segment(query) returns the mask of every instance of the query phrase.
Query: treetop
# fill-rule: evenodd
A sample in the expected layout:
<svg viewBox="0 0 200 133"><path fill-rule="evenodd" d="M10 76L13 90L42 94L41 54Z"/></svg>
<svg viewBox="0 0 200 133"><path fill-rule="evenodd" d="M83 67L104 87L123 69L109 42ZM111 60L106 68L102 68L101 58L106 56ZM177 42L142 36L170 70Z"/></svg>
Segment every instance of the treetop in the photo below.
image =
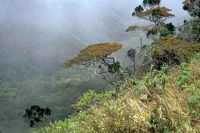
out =
<svg viewBox="0 0 200 133"><path fill-rule="evenodd" d="M141 18L154 13L156 11L157 11L156 14L156 15L160 15L166 17L172 17L175 15L168 13L168 11L172 11L171 10L165 7L157 7L153 9L151 8L143 12L136 13L136 16L140 18Z"/></svg>
<svg viewBox="0 0 200 133"><path fill-rule="evenodd" d="M161 37L158 39L154 41L156 42L154 43L159 44L160 48L159 48L158 52L162 52L167 49L173 51L175 51L177 55L181 57L184 56L185 50L187 49L185 49L186 47L191 45L190 43L182 40L177 39L171 34L165 37Z"/></svg>
<svg viewBox="0 0 200 133"><path fill-rule="evenodd" d="M159 6L159 5L161 1L162 0L143 0L143 4L146 8L146 6L152 7L155 6Z"/></svg>
<svg viewBox="0 0 200 133"><path fill-rule="evenodd" d="M138 30L136 29L139 29L143 31L148 31L154 29L152 30L163 31L165 28L162 26L156 26L152 27L152 25L148 26L146 26L140 27L136 25L131 25L133 26L129 26L126 30L126 32Z"/></svg>
<svg viewBox="0 0 200 133"><path fill-rule="evenodd" d="M114 52L120 49L121 49L122 45L123 44L115 43L110 43L106 42L106 43L93 44L88 46L80 51L79 54L72 59L68 60L61 65L63 67L67 67L72 65L73 64L78 64L85 61L88 61L95 58L102 59L103 59L108 55L109 55Z"/></svg>
<svg viewBox="0 0 200 133"><path fill-rule="evenodd" d="M140 27L136 25L132 25L131 27L130 25L126 31L127 32L135 30L139 28L140 28Z"/></svg>

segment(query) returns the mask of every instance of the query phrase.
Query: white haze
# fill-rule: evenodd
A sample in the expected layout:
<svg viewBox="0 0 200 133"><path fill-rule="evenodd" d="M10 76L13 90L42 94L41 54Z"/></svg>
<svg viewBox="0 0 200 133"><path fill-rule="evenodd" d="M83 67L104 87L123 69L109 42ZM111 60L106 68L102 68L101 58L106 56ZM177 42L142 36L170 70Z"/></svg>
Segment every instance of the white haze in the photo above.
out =
<svg viewBox="0 0 200 133"><path fill-rule="evenodd" d="M26 57L30 57L34 61L36 61L36 66L41 64L42 62L46 68L52 62L57 62L57 68L60 69L61 63L77 54L84 46L95 43L106 42L121 42L128 38L132 38L130 34L125 32L127 27L133 24L145 25L149 21L140 20L136 17L132 17L131 15L135 7L142 3L142 0L0 0L0 51L5 51L13 58L13 62L23 62ZM183 22L184 19L190 19L188 13L182 9L182 0L162 0L161 5L173 10L170 12L176 16L166 21L171 22L176 25ZM23 132L18 129L13 129L13 132ZM109 27L113 25L117 24L117 27ZM39 88L34 88L37 89L43 89Z"/></svg>
<svg viewBox="0 0 200 133"><path fill-rule="evenodd" d="M11 33L17 33L10 36L7 40L3 37L6 42L9 38L8 45L12 46L16 45L22 49L30 45L36 47L37 47L37 52L32 53L37 58L45 58L55 56L51 51L57 49L59 44L61 48L64 44L69 49L76 44L70 43L63 39L65 36L70 38L70 35L77 37L86 44L105 42L109 41L113 42L120 41L115 38L111 38L108 34L118 35L117 34L119 31L113 28L108 30L109 26L106 25L106 21L112 21L111 15L115 14L123 20L123 25L121 27L120 31L124 32L129 25L136 24L145 25L149 21L141 20L135 17L132 17L131 15L137 5L141 4L143 0L0 0L0 27L7 27L0 33L4 34L9 27ZM182 0L162 0L161 6L165 6L173 10L170 12L176 16L166 21L168 22L172 22L176 25L183 22L184 19L188 19L189 17L188 13L182 9ZM75 55L82 47L79 49L70 53L71 57ZM21 34L22 38L19 38L18 34ZM33 41L30 40L33 34ZM9 43L12 39L13 44ZM130 36L127 32L127 37ZM27 34L30 34L27 38ZM123 37L126 39L126 36ZM114 19L113 23L115 23Z"/></svg>

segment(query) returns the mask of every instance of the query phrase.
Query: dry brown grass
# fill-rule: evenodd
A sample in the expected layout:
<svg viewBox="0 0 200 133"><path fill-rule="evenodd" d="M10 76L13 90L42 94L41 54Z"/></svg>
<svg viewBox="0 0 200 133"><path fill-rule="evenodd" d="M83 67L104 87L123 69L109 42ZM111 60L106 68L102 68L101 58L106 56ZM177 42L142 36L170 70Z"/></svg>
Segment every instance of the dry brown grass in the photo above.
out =
<svg viewBox="0 0 200 133"><path fill-rule="evenodd" d="M164 73L162 71L158 71L158 73L149 72L138 80L132 77L124 80L118 93L115 97L108 99L102 99L101 103L92 107L81 111L77 114L69 118L64 124L67 124L66 128L61 130L65 130L68 133L155 133L159 132L166 133L200 133L200 98L194 102L190 104L188 97L198 95L197 93L200 86L200 54L192 60L190 64L185 63L180 66L175 70L171 69L168 72ZM188 67L190 67L190 74L186 80L184 80L183 84L177 84L177 77ZM160 80L158 76L161 72L164 77L164 80ZM194 87L189 91L185 91L186 87L190 87L193 85ZM151 85L156 84L153 89L154 90L150 89ZM137 80L137 85L132 83ZM164 85L160 84L164 81ZM61 126L63 123L60 123Z"/></svg>
<svg viewBox="0 0 200 133"><path fill-rule="evenodd" d="M200 130L200 121L198 117L196 118L192 117L190 113L193 107L199 108L196 106L191 106L188 102L188 97L191 93L184 93L182 87L177 85L177 77L183 69L190 65L187 65L175 70L171 70L170 74L166 76L166 83L164 88L157 86L153 92L149 93L147 87L142 80L137 86L131 84L128 80L123 83L127 85L124 89L120 91L116 99L109 100L104 102L101 105L95 106L87 111L87 115L83 120L80 116L80 122L79 124L81 131L93 132L110 133L126 132L127 133L142 133L157 132L161 131L158 126L166 126L169 132L190 133L198 133ZM194 61L190 64L191 69L191 74L187 82L189 84L193 83L200 79L200 64L198 61ZM159 118L161 122L154 125L149 122L148 119L153 114L155 117L155 119ZM146 99L141 100L141 96L146 96ZM145 95L148 94L148 96Z"/></svg>

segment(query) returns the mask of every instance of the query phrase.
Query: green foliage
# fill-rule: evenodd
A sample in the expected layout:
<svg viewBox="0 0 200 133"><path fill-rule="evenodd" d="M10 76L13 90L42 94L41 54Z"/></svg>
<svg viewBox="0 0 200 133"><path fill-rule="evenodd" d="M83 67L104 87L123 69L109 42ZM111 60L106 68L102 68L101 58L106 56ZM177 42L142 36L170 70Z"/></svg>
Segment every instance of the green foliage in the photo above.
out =
<svg viewBox="0 0 200 133"><path fill-rule="evenodd" d="M185 63L180 66L181 70L178 76L179 76L180 80L179 80L178 84L183 91L183 92L186 96L187 99L186 100L190 109L186 112L189 114L193 117L198 118L196 119L200 118L200 112L199 114L200 108L199 104L200 100L200 89L199 70L199 65L200 61L199 59L200 55L199 53L195 55L194 55L192 60L191 61L191 65L189 65ZM182 80L181 78L182 76Z"/></svg>
<svg viewBox="0 0 200 133"><path fill-rule="evenodd" d="M180 87L184 82L186 82L190 75L190 73L192 69L191 67L189 67L185 68L178 76L177 79L177 83Z"/></svg>
<svg viewBox="0 0 200 133"><path fill-rule="evenodd" d="M74 130L74 126L75 127L73 122L69 122L71 121L66 119L64 121L58 120L60 121L55 121L54 123L50 123L49 126L47 126L40 129L42 130L38 131L34 131L31 133L62 133L66 132L67 128L69 129L73 128Z"/></svg>
<svg viewBox="0 0 200 133"><path fill-rule="evenodd" d="M190 111L191 115L193 116L200 117L200 114L198 113L200 110L200 105L199 107L200 103L199 105L200 97L200 89L198 88L197 87L197 86L200 82L199 80L194 84L187 85L187 84L181 86L184 88L183 92L186 92L184 93L189 94L188 97L188 102L192 109L192 111Z"/></svg>
<svg viewBox="0 0 200 133"><path fill-rule="evenodd" d="M140 5L135 8L135 12L132 13L132 17L133 16L137 13L139 13L145 10L144 9L142 6L143 5Z"/></svg>
<svg viewBox="0 0 200 133"><path fill-rule="evenodd" d="M123 80L119 81L118 80L118 85L119 85L121 89L126 90L128 86L129 87L132 87L141 83L142 81L137 78L136 76L132 75L131 76L122 81ZM130 84L127 84L128 83Z"/></svg>
<svg viewBox="0 0 200 133"><path fill-rule="evenodd" d="M188 86L186 85L182 85L183 89L184 88L183 92L190 92L194 90L195 86L196 85L192 84Z"/></svg>
<svg viewBox="0 0 200 133"><path fill-rule="evenodd" d="M153 23L153 25L140 27L141 26L135 25L129 26L129 28L125 32L132 31L130 32L135 31L135 34L132 33L133 36L137 36L140 37L140 46L141 44L140 54L142 54L142 65L140 65L139 69L144 69L141 67L143 67L148 70L149 66L152 64L154 65L155 69L161 70L161 67L168 65L174 67L180 64L179 60L175 57L175 52L166 50L162 52L164 53L159 54L155 45L153 45L149 47L151 48L155 47L151 53L147 55L145 50L143 48L142 37L140 34L139 30L143 31L146 35L147 38L151 38L155 41L157 39L161 36L167 36L170 34L174 34L175 28L173 24L171 23L164 24L165 20L169 18L174 16L175 15L169 13L171 10L165 7L160 7L159 5L161 1L162 0L143 0L143 7L140 5L135 8L135 12L133 12L132 16L135 16L142 19L147 20ZM134 71L136 65L134 57L136 52L128 51L128 57L132 59L134 63Z"/></svg>
<svg viewBox="0 0 200 133"><path fill-rule="evenodd" d="M157 44L153 43L147 47L147 52L150 54L154 53L158 51L158 47L159 47Z"/></svg>
<svg viewBox="0 0 200 133"><path fill-rule="evenodd" d="M200 67L199 60L199 54L193 57L195 61L191 61L191 64L183 63L175 70L164 67L160 71L151 69L151 71L139 79L135 76L132 76L118 83L121 89L114 98L113 96L113 92L107 92L98 94L91 90L83 95L76 104L77 108L85 106L84 110L81 110L63 121L53 123L39 131L34 132L36 133L57 132L74 132L79 133L86 132L90 133L107 132L146 132L156 133L185 132L194 132L199 131L198 127L199 123L196 119L198 120L200 116L199 111L200 105L199 107L200 88L199 90L200 80L196 76L198 77L198 73L193 72L195 67ZM190 73L188 78L181 86L177 87L176 78L182 75L188 75L188 71ZM145 101L140 99L144 94L148 94Z"/></svg>
<svg viewBox="0 0 200 133"><path fill-rule="evenodd" d="M150 129L152 133L170 133L170 131L167 126L165 122L161 117L154 114L151 114L149 118L148 117L148 122L149 122L151 126Z"/></svg>
<svg viewBox="0 0 200 133"><path fill-rule="evenodd" d="M196 42L200 42L200 35L199 37L200 31L200 18L193 18L193 19L186 21L188 20L184 20L184 24L178 28L178 29L180 33L178 34L178 38L189 42L193 44L198 43Z"/></svg>
<svg viewBox="0 0 200 133"><path fill-rule="evenodd" d="M110 91L102 92L98 94L93 90L89 90L89 91L83 94L83 96L80 96L78 102L76 102L76 103L72 105L72 108L76 111L84 110L89 108L93 106L101 103L102 102L104 101L102 100L109 99L113 96L114 92L112 91Z"/></svg>
<svg viewBox="0 0 200 133"><path fill-rule="evenodd" d="M188 100L189 104L193 104L197 102L199 97L194 96L196 95L192 95L188 97Z"/></svg>
<svg viewBox="0 0 200 133"><path fill-rule="evenodd" d="M200 57L200 53L197 53L193 56L193 60L190 62L198 62L198 60Z"/></svg>
<svg viewBox="0 0 200 133"><path fill-rule="evenodd" d="M119 61L116 62L112 63L114 64L109 64L108 66L108 70L110 73L114 73L117 72L118 74L121 66Z"/></svg>
<svg viewBox="0 0 200 133"><path fill-rule="evenodd" d="M77 98L84 93L91 87L97 92L104 91L107 87L108 84L106 82L102 82L97 79L90 79L92 78L90 73L83 72L77 73L72 69L68 71L61 69L55 72L56 68L54 68L52 72L56 74L56 75L52 76L44 76L44 73L42 72L38 75L38 73L32 73L32 75L37 75L38 79L32 78L34 79L22 81L24 79L19 79L15 81L4 81L0 86L0 98L1 104L0 115L0 119L4 121L0 124L0 128L2 132L7 132L12 133L17 132L15 131L21 127L20 133L26 133L30 130L34 130L36 128L42 128L34 125L34 128L30 128L29 121L22 117L25 113L25 109L30 107L33 103L42 107L49 107L53 112L50 117L54 120L62 120L72 113L71 104L75 103ZM55 76L58 74L61 78ZM47 67L47 72L50 71ZM40 123L39 125L44 125ZM36 68L39 66L35 66Z"/></svg>
<svg viewBox="0 0 200 133"><path fill-rule="evenodd" d="M187 20L184 20L184 24L187 23Z"/></svg>
<svg viewBox="0 0 200 133"><path fill-rule="evenodd" d="M166 36L170 34L174 34L175 30L175 28L173 24L171 23L166 23L168 24L164 24L165 30L161 31L161 36Z"/></svg>
<svg viewBox="0 0 200 133"><path fill-rule="evenodd" d="M149 7L154 6L156 5L159 6L159 5L161 1L162 0L143 0L143 5L146 6L151 6Z"/></svg>
<svg viewBox="0 0 200 133"><path fill-rule="evenodd" d="M151 92L157 91L159 92L158 90L166 88L165 87L165 82L167 81L165 81L167 73L168 73L168 68L164 68L164 67L160 70L153 70L150 72L146 74L143 78L143 82L147 87L150 93ZM152 68L153 69L153 65Z"/></svg>
<svg viewBox="0 0 200 133"><path fill-rule="evenodd" d="M153 65L150 72L146 74L139 80L134 76L118 82L120 90L118 91L119 95L116 96L116 92L105 92L98 94L94 92L90 91L83 95L76 104L72 105L74 109L79 111L78 115L73 115L63 121L56 121L42 128L41 132L48 133L79 132L107 132L149 132L153 130L160 132L166 132L170 129L170 132L187 132L190 128L194 128L190 125L191 115L194 119L199 116L199 99L200 95L199 86L196 82L199 78L191 78L190 74L184 74L182 68L178 76L176 74L174 77L178 77L177 82L181 89L183 89L184 95L179 91L174 91L180 88L174 88L173 84L175 78L167 79L166 68L162 67L168 60L169 56L164 52L161 54L156 55L154 59L159 59L162 63L159 67L160 71L153 70ZM88 80L91 75L88 76L84 73L79 73L79 78L74 78L74 73L62 71L55 66L61 62L57 61L43 65L28 58L27 61L21 61L18 63L13 62L13 59L3 54L0 59L2 72L0 82L0 99L2 108L0 110L0 118L2 120L1 129L8 126L18 124L23 120L16 118L23 113L24 108L27 108L33 101L37 104L43 103L43 105L50 107L55 112L51 116L57 119L63 119L71 113L70 105L75 102L76 98L89 88L93 88L99 91L105 88L104 83L99 85L99 81L84 82L84 80ZM141 18L156 17L160 19L157 24L166 19L161 15L172 16L171 14L165 14L168 8L161 8L153 10L148 10L143 12L144 8L140 4L135 10L136 14L140 13ZM192 37L187 39L188 40L196 39L199 31L197 18L193 23L184 22L190 26L184 29L187 33L191 28ZM174 31L173 25L169 24L165 24L165 30L152 31L148 31L149 34L163 33L163 36L166 36ZM159 5L160 0L144 0L143 3L147 8ZM107 65L109 72L115 72L120 69L120 64L117 62ZM199 45L193 45L187 48L190 53L186 54L187 56L192 55L197 52L199 52ZM151 110L158 104L162 104L165 109L161 108L162 114L157 114ZM32 125L38 122L41 122L37 113L32 115L33 119L30 124ZM141 102L140 97L148 92L151 92L151 95L147 97L147 103ZM150 46L151 52L158 52L158 44ZM149 120L150 126L144 125L149 121L142 121L146 116L150 116ZM91 54L95 55L99 53L92 52L88 53L86 52L82 59ZM171 129L169 124L170 122L177 126L176 129ZM135 52L132 51L128 54L132 57L135 57ZM101 51L100 55L111 54ZM185 114L184 110L189 110L189 114ZM14 108L17 109L11 112L9 108ZM168 39L167 43L175 41ZM94 83L98 83L97 86L92 87ZM186 108L188 103L191 108ZM180 33L186 37L189 35ZM92 51L98 51L95 47ZM166 93L160 93L162 89ZM28 110L27 113L29 114L32 111ZM146 130L146 127L150 128L151 130ZM185 94L187 94L187 98L184 98ZM181 124L185 126L180 128ZM179 68L175 70L179 72ZM30 77L30 81L26 80ZM178 96L178 100L174 98ZM39 87L39 90L34 89ZM137 28L133 26L132 29ZM174 108L170 106L175 105Z"/></svg>
<svg viewBox="0 0 200 133"><path fill-rule="evenodd" d="M200 10L199 12L200 6L200 1L198 0L189 0L191 1L186 0L182 3L184 4L183 9L188 11L190 15L190 16L195 17L200 17Z"/></svg>

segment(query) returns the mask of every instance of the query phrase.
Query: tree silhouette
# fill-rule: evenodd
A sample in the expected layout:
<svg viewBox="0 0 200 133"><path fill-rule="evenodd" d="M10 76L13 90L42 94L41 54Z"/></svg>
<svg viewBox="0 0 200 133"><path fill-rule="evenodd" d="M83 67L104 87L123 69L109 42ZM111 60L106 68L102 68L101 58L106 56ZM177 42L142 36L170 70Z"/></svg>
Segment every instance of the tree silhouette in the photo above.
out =
<svg viewBox="0 0 200 133"><path fill-rule="evenodd" d="M162 0L143 0L143 6L146 7L150 7L159 6L161 1Z"/></svg>
<svg viewBox="0 0 200 133"><path fill-rule="evenodd" d="M127 55L133 62L134 64L134 71L135 69L136 61L135 60L135 56L137 51L135 51L137 50L132 48L128 50Z"/></svg>
<svg viewBox="0 0 200 133"><path fill-rule="evenodd" d="M34 125L39 126L39 123L43 124L40 126L45 126L49 121L51 113L51 110L48 108L44 109L46 108L41 108L41 107L37 105L33 105L29 108L31 109L26 109L26 112L24 116L22 117L28 118L30 123L30 127L33 127Z"/></svg>

